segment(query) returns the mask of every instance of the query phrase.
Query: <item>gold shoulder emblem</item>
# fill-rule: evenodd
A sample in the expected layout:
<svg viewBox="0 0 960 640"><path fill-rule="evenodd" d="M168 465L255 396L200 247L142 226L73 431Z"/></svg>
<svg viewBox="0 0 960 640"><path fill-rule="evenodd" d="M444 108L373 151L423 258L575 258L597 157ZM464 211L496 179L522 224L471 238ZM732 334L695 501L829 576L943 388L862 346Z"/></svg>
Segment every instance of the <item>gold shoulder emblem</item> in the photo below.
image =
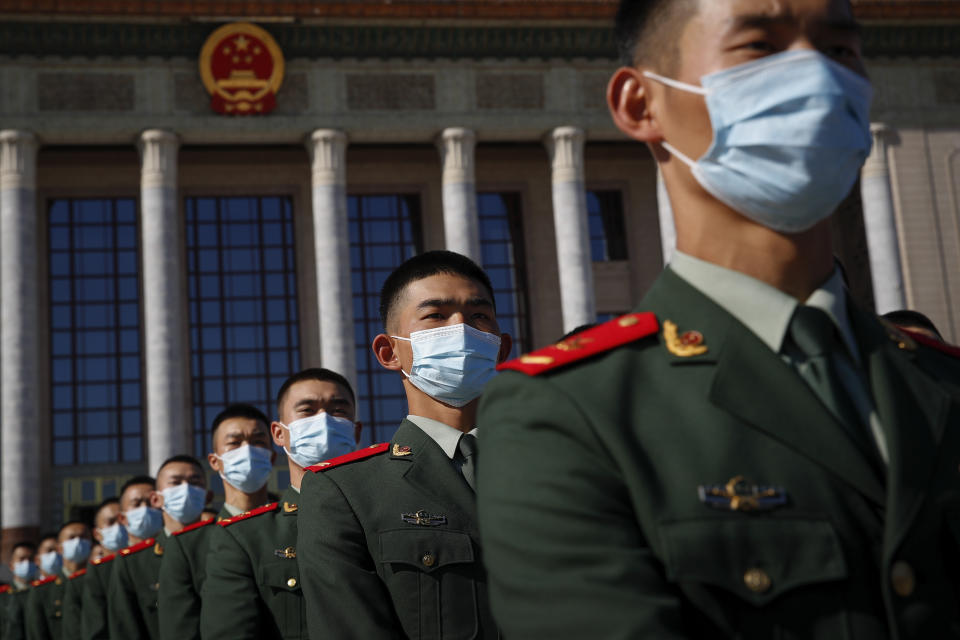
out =
<svg viewBox="0 0 960 640"><path fill-rule="evenodd" d="M392 456L405 456L412 455L412 449L408 446L402 446L396 443L392 447Z"/></svg>
<svg viewBox="0 0 960 640"><path fill-rule="evenodd" d="M704 354L708 351L708 347L704 343L704 336L698 331L687 331L678 336L678 329L676 324L669 320L664 320L663 325L663 336L666 347L671 354L680 357L690 357Z"/></svg>

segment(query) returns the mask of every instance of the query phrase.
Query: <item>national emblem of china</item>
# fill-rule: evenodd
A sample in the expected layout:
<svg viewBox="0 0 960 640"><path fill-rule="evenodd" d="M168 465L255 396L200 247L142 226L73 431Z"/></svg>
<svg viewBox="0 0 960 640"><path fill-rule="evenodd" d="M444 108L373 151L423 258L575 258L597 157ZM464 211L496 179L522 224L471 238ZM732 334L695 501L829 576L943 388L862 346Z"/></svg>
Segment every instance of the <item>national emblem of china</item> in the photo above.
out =
<svg viewBox="0 0 960 640"><path fill-rule="evenodd" d="M231 23L216 29L205 42L201 52L199 66L204 86L211 95L211 108L218 113L233 115L266 114L276 107L276 93L282 84L284 69L284 60L281 50L270 34L258 26L248 23Z"/></svg>

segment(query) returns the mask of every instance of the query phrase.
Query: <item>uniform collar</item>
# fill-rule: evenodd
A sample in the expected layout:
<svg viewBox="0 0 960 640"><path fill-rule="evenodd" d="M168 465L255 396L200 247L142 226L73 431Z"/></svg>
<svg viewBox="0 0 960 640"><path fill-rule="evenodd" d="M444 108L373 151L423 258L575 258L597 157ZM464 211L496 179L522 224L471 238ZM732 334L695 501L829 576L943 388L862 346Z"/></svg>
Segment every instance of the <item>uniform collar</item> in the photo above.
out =
<svg viewBox="0 0 960 640"><path fill-rule="evenodd" d="M223 503L223 511L226 511L230 517L236 516L245 511L237 507L227 503Z"/></svg>
<svg viewBox="0 0 960 640"><path fill-rule="evenodd" d="M456 453L460 437L464 434L460 430L433 419L414 415L408 415L407 420L417 426L427 435L440 447L448 458L453 459ZM475 435L478 430L476 427L467 433Z"/></svg>
<svg viewBox="0 0 960 640"><path fill-rule="evenodd" d="M780 352L793 314L799 303L795 298L765 283L745 274L704 261L676 250L669 266L671 270L737 319L774 352ZM845 290L841 273L835 268L831 276L803 303L824 310L835 323L852 358L859 364L860 359L851 327L847 309Z"/></svg>

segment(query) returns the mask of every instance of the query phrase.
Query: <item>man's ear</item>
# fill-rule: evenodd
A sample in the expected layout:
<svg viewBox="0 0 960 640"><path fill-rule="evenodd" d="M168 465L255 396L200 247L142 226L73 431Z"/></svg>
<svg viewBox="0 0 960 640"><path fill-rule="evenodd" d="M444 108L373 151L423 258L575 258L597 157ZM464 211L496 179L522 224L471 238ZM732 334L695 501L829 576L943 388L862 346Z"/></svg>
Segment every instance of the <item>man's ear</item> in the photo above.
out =
<svg viewBox="0 0 960 640"><path fill-rule="evenodd" d="M222 471L222 463L213 452L207 455L207 460L210 468L218 473Z"/></svg>
<svg viewBox="0 0 960 640"><path fill-rule="evenodd" d="M354 432L355 440L356 444L359 444L360 437L362 429L362 424L359 420L354 423Z"/></svg>
<svg viewBox="0 0 960 640"><path fill-rule="evenodd" d="M279 422L273 421L270 425L270 430L273 442L277 446L282 448L286 446L285 437L284 433L286 430Z"/></svg>
<svg viewBox="0 0 960 640"><path fill-rule="evenodd" d="M161 492L155 490L150 493L149 500L150 506L157 509L162 509L164 504L164 498Z"/></svg>
<svg viewBox="0 0 960 640"><path fill-rule="evenodd" d="M506 333L502 333L500 336L501 342L497 360L498 364L507 360L511 351L513 344L512 337Z"/></svg>
<svg viewBox="0 0 960 640"><path fill-rule="evenodd" d="M401 369L399 357L390 337L385 334L378 334L374 339L372 345L372 349L380 365L385 368L390 370L397 371Z"/></svg>
<svg viewBox="0 0 960 640"><path fill-rule="evenodd" d="M647 83L640 70L628 67L621 67L614 74L607 86L607 102L613 121L620 130L632 139L647 143L654 143L662 141L663 137L659 124L650 109L650 97L646 89Z"/></svg>

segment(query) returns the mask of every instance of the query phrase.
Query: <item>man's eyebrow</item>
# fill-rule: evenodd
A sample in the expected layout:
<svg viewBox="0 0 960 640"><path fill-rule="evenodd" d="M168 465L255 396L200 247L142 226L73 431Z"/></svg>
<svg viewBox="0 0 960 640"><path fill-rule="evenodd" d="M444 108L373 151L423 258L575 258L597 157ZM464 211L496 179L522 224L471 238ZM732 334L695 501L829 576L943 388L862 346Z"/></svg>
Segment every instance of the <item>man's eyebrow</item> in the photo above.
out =
<svg viewBox="0 0 960 640"><path fill-rule="evenodd" d="M442 299L436 298L421 301L417 306L418 311L428 308L449 305L456 305L462 302L453 298ZM493 307L492 301L486 297L478 296L465 301L466 306L484 306Z"/></svg>
<svg viewBox="0 0 960 640"><path fill-rule="evenodd" d="M788 13L774 14L758 13L760 14L748 14L736 16L728 20L727 33L731 33L746 29L757 28L768 28L772 26L789 23L796 19ZM859 35L861 31L861 25L851 18L820 19L816 23L831 30L850 33Z"/></svg>

